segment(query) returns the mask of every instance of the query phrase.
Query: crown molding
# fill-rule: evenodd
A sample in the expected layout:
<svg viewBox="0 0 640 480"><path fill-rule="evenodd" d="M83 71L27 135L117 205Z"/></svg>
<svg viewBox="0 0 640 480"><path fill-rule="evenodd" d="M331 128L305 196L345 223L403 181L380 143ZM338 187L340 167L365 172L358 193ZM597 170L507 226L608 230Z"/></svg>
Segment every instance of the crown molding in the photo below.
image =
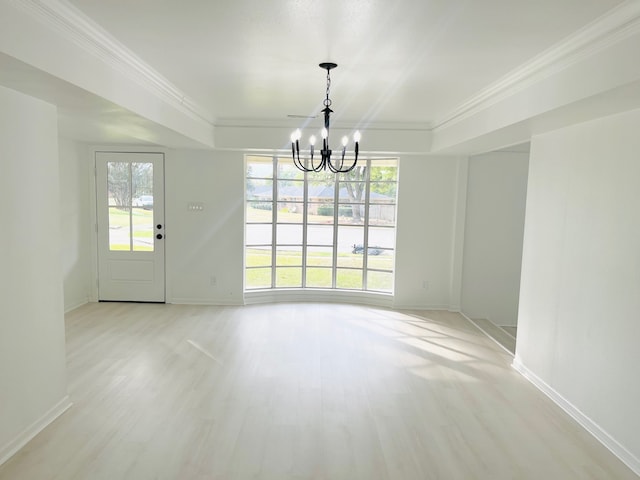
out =
<svg viewBox="0 0 640 480"><path fill-rule="evenodd" d="M509 73L472 97L433 125L434 130L455 124L553 75L574 64L599 52L627 38L640 32L640 2L632 0L623 3L609 11L588 25L572 34L560 42Z"/></svg>
<svg viewBox="0 0 640 480"><path fill-rule="evenodd" d="M24 12L40 21L78 46L134 81L158 98L194 120L206 123L209 128L213 125L213 115L189 97L100 26L77 8L65 0L9 0Z"/></svg>
<svg viewBox="0 0 640 480"><path fill-rule="evenodd" d="M215 121L215 127L228 128L302 128L309 129L322 127L322 118L267 119L233 118L220 118ZM409 131L430 132L432 129L431 124L427 122L372 122L366 123L360 122L338 121L331 121L331 129L338 130L344 130L359 129L362 131Z"/></svg>

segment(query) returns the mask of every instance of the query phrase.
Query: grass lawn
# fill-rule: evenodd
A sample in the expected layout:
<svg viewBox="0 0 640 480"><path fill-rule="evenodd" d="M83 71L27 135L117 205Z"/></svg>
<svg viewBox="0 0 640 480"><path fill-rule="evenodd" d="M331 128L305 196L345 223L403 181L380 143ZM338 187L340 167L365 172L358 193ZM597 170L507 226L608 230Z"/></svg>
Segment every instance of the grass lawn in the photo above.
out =
<svg viewBox="0 0 640 480"><path fill-rule="evenodd" d="M153 236L153 211L140 208L133 208L131 212L132 230L133 235L134 251L153 251L153 241L151 240ZM130 251L129 236L129 210L116 207L109 207L110 250L115 251Z"/></svg>
<svg viewBox="0 0 640 480"><path fill-rule="evenodd" d="M247 248L246 253L246 267L264 267L262 268L247 268L246 273L246 288L271 288L271 251L267 249ZM285 251L279 250L276 256L276 287L285 287L300 288L302 284L302 256L300 251ZM363 286L362 270L363 260L363 254L339 253L337 261L337 268L336 288L361 290ZM313 288L332 288L331 272L332 260L332 254L323 252L309 252L307 257L306 286ZM386 272L368 271L367 289L388 292L392 291L393 277L391 273ZM392 255L384 255L368 256L368 268L373 269L393 270L393 260Z"/></svg>

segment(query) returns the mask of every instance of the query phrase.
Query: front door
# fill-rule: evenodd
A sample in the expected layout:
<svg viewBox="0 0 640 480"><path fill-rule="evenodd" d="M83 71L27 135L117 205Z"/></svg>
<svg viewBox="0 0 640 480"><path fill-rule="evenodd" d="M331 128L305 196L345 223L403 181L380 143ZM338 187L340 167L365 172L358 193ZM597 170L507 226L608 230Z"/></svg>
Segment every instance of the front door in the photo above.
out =
<svg viewBox="0 0 640 480"><path fill-rule="evenodd" d="M164 198L164 179L163 175L164 155L159 153L96 152L96 172L98 259L98 300L114 301L165 302Z"/></svg>

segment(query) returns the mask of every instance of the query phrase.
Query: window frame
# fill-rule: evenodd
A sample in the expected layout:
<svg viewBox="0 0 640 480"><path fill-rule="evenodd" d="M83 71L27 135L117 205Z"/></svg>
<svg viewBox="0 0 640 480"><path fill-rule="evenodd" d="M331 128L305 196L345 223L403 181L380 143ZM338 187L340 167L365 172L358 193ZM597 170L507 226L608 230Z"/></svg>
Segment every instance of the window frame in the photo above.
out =
<svg viewBox="0 0 640 480"><path fill-rule="evenodd" d="M332 203L319 201L319 197L310 198L309 190L312 183L317 187L318 181L314 182L313 175L324 175L311 172L302 172L293 178L282 176L281 172L287 172L292 159L276 155L246 154L245 159L245 194L244 286L245 293L268 290L274 291L295 289L333 291L356 291L381 294L394 294L397 221L397 205L399 182L399 158L393 157L360 159L366 168L364 180L348 180L341 174L332 174L333 179L327 186L334 189ZM340 232L345 232L347 227L362 228L362 261L359 266L340 265L338 240ZM249 225L271 225L271 243L248 243L246 234ZM332 244L309 243L309 225L332 226ZM330 269L331 286L308 286L307 274L309 269ZM393 241L391 246L368 245L371 228L392 230ZM371 201L371 184L396 184L389 202ZM321 223L309 222L309 207L317 208L323 205L332 205L332 222ZM389 162L396 171L392 180L370 180L372 167L380 166L378 162ZM271 250L271 265L248 265L249 250L258 248ZM270 203L271 222L249 220L249 206ZM371 206L377 207L386 206L393 209L390 224L370 223ZM341 196L341 190L348 183L353 183L364 181L363 198L357 201ZM278 243L278 233L297 225L302 229L300 243ZM284 252L283 247L301 249L300 264L288 266L283 264L277 252ZM331 249L331 265L318 265L309 261L309 251L314 249ZM270 268L270 286L248 286L251 272ZM389 268L372 265L369 256L380 255L368 252L374 248L392 255ZM349 271L361 273L361 283L352 288L342 285L338 286L340 276ZM348 223L339 213L360 204L362 224ZM271 184L271 192L264 190L267 199L251 198L250 182ZM277 274L285 269L295 269L300 278L299 284L282 286L282 278ZM287 183L299 183L302 188L302 198L281 196L281 191L287 187ZM374 289L369 283L370 271L376 276L390 275L390 285ZM271 165L269 176L257 176L249 171L250 165L265 164L265 173L270 159ZM286 216L287 204L302 209L300 221L293 221Z"/></svg>

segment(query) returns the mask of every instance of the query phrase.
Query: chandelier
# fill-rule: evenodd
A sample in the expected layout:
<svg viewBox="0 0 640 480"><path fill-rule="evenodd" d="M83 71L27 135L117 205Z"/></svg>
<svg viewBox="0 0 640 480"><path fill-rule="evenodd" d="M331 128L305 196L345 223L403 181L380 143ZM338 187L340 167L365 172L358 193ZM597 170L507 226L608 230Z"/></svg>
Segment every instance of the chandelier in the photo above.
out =
<svg viewBox="0 0 640 480"><path fill-rule="evenodd" d="M352 163L347 162L345 167L345 160L346 150L349 140L347 136L342 137L342 149L339 162L336 159L336 155L332 161L332 151L329 144L330 114L334 112L330 107L332 102L329 97L331 81L330 76L330 72L333 68L338 67L336 63L325 62L318 65L327 71L327 77L326 97L323 103L325 108L322 111L324 115L324 127L321 132L322 142L322 147L320 151L320 162L314 161L316 137L312 135L309 140L310 150L308 158L301 160L299 143L301 136L301 131L298 129L291 134L292 155L293 161L297 168L305 172L319 172L328 169L334 173L345 173L351 171L357 164L359 149L360 134L357 130L353 136L355 156Z"/></svg>

